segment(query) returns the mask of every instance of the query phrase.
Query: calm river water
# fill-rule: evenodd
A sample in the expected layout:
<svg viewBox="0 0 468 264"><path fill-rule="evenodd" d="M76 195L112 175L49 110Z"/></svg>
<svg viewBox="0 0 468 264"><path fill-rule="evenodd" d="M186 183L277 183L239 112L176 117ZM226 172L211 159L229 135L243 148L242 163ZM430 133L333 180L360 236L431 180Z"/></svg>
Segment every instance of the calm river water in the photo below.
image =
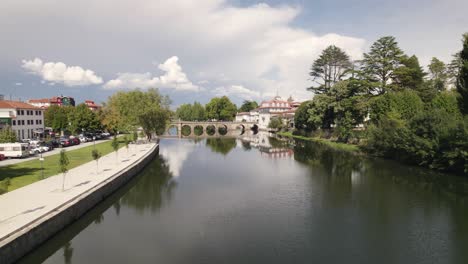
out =
<svg viewBox="0 0 468 264"><path fill-rule="evenodd" d="M160 155L143 172L130 183L68 228L23 259L23 263L270 263L468 263L468 180L461 177L435 173L387 161L370 159L333 150L315 143L297 141L283 142L262 133L243 139L205 139L198 141L182 139L162 139Z"/></svg>

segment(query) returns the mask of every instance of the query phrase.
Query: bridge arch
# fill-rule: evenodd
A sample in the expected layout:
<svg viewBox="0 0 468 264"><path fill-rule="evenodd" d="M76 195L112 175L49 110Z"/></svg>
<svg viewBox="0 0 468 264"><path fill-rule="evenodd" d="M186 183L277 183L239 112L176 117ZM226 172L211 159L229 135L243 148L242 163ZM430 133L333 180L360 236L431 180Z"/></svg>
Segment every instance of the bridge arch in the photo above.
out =
<svg viewBox="0 0 468 264"><path fill-rule="evenodd" d="M222 124L218 126L218 133L223 136L227 134L228 130L228 129L227 125L223 124Z"/></svg>
<svg viewBox="0 0 468 264"><path fill-rule="evenodd" d="M204 128L202 125L195 125L193 130L193 134L196 136L202 136L204 132L205 129Z"/></svg>
<svg viewBox="0 0 468 264"><path fill-rule="evenodd" d="M189 136L192 134L192 129L190 125L182 125L181 132L182 136L188 137Z"/></svg>

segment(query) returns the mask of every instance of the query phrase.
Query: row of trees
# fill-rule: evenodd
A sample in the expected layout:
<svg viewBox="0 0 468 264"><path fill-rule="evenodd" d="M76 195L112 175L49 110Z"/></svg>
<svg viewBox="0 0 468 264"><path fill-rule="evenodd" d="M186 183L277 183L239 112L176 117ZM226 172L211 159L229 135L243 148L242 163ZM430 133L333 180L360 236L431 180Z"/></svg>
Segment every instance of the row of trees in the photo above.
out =
<svg viewBox="0 0 468 264"><path fill-rule="evenodd" d="M369 52L363 54L363 60L353 62L344 51L334 45L326 48L312 66L310 74L315 85L309 88L315 95L312 100L303 103L297 111L295 119L296 128L303 133L315 134L324 132L339 141L347 142L360 140L365 150L376 155L402 160L437 169L468 173L468 33L463 36L463 50L455 55L448 65L434 57L428 66L428 73L423 70L416 56L408 56L399 48L396 39L390 36L381 38L372 45ZM356 128L368 128L363 133Z"/></svg>
<svg viewBox="0 0 468 264"><path fill-rule="evenodd" d="M237 112L247 112L252 110L258 107L257 102L245 100L239 109L238 108L228 97L224 96L222 97L214 97L204 106L198 102L194 102L194 104L184 104L180 105L176 111L176 118L186 121L202 121L215 119L218 120L231 121L234 119Z"/></svg>
<svg viewBox="0 0 468 264"><path fill-rule="evenodd" d="M72 133L78 133L84 131L92 131L99 130L103 128L100 120L99 114L89 109L86 104L82 103L75 107L71 106L66 106L62 107L57 105L52 105L45 111L44 115L45 127L51 127L55 132L64 131L69 131Z"/></svg>

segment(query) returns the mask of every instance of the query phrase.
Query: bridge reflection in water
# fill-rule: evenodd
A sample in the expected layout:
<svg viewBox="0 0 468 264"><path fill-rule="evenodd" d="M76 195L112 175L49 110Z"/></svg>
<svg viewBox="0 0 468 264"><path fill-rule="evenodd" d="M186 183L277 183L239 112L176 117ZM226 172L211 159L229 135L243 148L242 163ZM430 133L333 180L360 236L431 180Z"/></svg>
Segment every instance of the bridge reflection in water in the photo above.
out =
<svg viewBox="0 0 468 264"><path fill-rule="evenodd" d="M242 135L246 132L251 130L258 131L258 125L254 122L231 122L227 121L225 122L221 121L211 122L208 121L204 122L182 121L172 121L169 125L167 130L161 137L218 137L223 136L230 137Z"/></svg>

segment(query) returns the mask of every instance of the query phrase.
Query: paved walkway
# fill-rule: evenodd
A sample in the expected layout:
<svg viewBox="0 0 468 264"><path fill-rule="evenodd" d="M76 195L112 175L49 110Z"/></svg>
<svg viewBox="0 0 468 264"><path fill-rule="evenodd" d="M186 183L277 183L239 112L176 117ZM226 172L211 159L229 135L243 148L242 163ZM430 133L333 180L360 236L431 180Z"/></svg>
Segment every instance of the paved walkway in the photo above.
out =
<svg viewBox="0 0 468 264"><path fill-rule="evenodd" d="M0 167L19 163L40 158L40 154L36 154L38 155L28 157L26 158L16 158L6 159L2 161L0 161ZM78 149L92 145L93 145L93 142L85 142L87 143L82 143L79 145L72 146L64 148L68 151ZM46 157L51 155L58 154L62 148L58 147L60 148L56 148L53 150L48 152L42 153L43 157ZM110 139L107 139L96 141L96 144L99 144L112 139L113 138L108 138Z"/></svg>
<svg viewBox="0 0 468 264"><path fill-rule="evenodd" d="M45 216L70 201L110 178L120 171L128 167L136 161L144 156L156 146L155 142L146 144L130 145L129 150L122 148L118 151L118 156L113 152L102 157L99 161L99 171L97 174L96 164L95 160L70 170L66 175L65 180L65 187L62 191L63 175L59 175L53 176L7 193L0 196L0 248L10 236L14 232L26 228L30 224Z"/></svg>

